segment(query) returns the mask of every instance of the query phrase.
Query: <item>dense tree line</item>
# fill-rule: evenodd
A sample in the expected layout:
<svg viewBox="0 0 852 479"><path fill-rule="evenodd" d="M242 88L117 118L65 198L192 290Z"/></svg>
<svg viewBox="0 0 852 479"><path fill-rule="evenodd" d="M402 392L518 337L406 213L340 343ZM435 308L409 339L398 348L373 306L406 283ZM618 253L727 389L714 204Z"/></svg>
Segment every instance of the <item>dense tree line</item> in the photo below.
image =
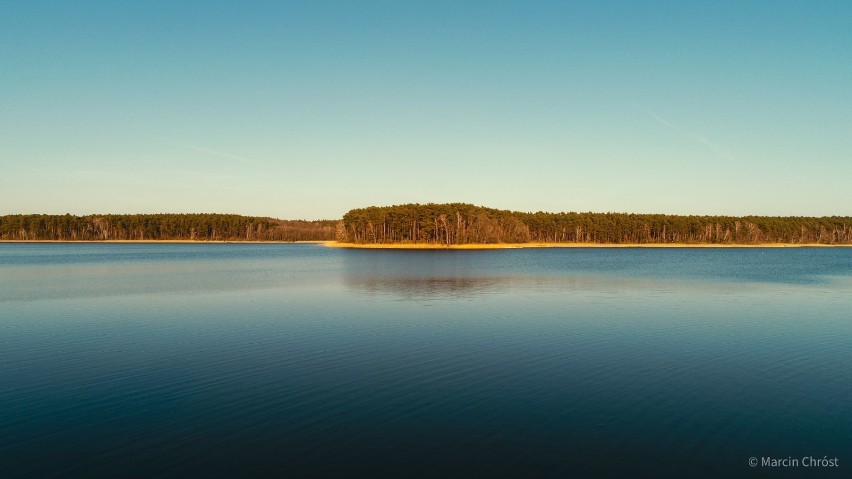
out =
<svg viewBox="0 0 852 479"><path fill-rule="evenodd" d="M699 243L722 244L788 243L852 244L852 217L771 217L687 216L611 213L531 213L500 210L459 203L447 204L414 204L353 209L342 220L302 221L220 214L150 214L128 215L16 215L0 216L0 240L186 240L213 241L285 241L336 240L357 243L431 243L436 244L556 242L575 243Z"/></svg>
<svg viewBox="0 0 852 479"><path fill-rule="evenodd" d="M453 244L475 243L526 242L532 239L529 228L516 213L464 204L454 203L452 204L412 204L382 207L373 207L354 209L345 214L343 218L344 227L337 240L360 243L417 242Z"/></svg>
<svg viewBox="0 0 852 479"><path fill-rule="evenodd" d="M494 209L459 203L447 204L413 204L353 209L344 215L342 226L338 228L338 240L357 243L372 243L417 242L442 244L540 242L591 243L708 243L712 244L799 243L852 244L852 217L843 217L683 216L654 214L600 213L528 213Z"/></svg>
<svg viewBox="0 0 852 479"><path fill-rule="evenodd" d="M211 241L286 241L331 240L335 238L338 221L294 221L226 214L152 214L75 216L67 215L10 215L0 217L0 239L11 240L60 240L69 241L92 240L188 240Z"/></svg>

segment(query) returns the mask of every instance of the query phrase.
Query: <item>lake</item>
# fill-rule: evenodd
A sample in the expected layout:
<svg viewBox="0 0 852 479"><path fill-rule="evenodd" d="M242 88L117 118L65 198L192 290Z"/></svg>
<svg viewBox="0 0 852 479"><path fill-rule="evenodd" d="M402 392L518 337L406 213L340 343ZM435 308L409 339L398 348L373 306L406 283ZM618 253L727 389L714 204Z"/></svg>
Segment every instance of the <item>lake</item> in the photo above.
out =
<svg viewBox="0 0 852 479"><path fill-rule="evenodd" d="M724 477L850 477L852 453L852 248L594 248L426 251L333 249L311 244L6 244L0 244L0 461L2 477ZM798 459L799 466L748 465L752 458ZM805 467L801 458L838 458L838 467Z"/></svg>

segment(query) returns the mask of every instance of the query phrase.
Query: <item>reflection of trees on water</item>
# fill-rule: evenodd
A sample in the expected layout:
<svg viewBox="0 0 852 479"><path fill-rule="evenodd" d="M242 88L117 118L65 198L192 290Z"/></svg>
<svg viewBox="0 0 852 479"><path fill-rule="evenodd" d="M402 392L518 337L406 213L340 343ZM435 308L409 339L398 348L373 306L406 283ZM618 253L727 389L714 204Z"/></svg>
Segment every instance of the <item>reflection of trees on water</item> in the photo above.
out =
<svg viewBox="0 0 852 479"><path fill-rule="evenodd" d="M495 292L505 289L511 283L524 282L523 276L498 274L481 255L471 254L459 254L449 251L379 251L357 250L347 251L344 257L343 279L347 287L356 291L378 294L394 294L409 298L452 297L460 297Z"/></svg>
<svg viewBox="0 0 852 479"><path fill-rule="evenodd" d="M378 294L395 294L408 298L453 297L459 297L498 292L507 288L512 283L524 282L518 278L504 277L408 277L348 275L344 276L346 286L356 291Z"/></svg>
<svg viewBox="0 0 852 479"><path fill-rule="evenodd" d="M547 262L561 259L558 252L541 251L525 253L529 255L535 253L548 256L532 264L517 260L519 255L504 251L490 252L361 250L343 251L343 281L347 288L358 293L395 295L405 299L426 299L461 298L500 293L552 293L556 295L575 295L578 299L588 295L616 296L626 294L662 294L677 290L692 289L699 293L706 287L702 280L690 281L664 273L628 275L611 273L607 271L590 271L586 268L570 269L578 260L575 252L571 263L552 265ZM731 288L736 288L735 283L731 283Z"/></svg>

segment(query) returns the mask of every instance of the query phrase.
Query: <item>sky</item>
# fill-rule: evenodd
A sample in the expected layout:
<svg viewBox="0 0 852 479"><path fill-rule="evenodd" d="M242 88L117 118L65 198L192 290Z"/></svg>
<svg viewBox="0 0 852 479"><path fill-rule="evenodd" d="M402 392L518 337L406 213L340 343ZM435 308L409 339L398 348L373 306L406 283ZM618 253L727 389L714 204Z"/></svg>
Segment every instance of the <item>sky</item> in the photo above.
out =
<svg viewBox="0 0 852 479"><path fill-rule="evenodd" d="M852 215L852 1L583 2L577 1L216 1L72 2L7 0L0 3L0 214L216 212L298 219L340 218L349 209L371 205L458 202L522 211L574 211L736 215L811 216Z"/></svg>

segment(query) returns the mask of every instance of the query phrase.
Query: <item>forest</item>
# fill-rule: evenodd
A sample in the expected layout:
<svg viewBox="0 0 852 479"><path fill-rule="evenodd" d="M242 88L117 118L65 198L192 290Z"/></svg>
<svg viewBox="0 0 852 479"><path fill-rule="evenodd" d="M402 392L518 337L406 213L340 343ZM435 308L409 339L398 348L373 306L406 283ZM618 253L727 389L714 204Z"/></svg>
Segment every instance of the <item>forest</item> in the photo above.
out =
<svg viewBox="0 0 852 479"><path fill-rule="evenodd" d="M142 214L77 216L67 215L14 215L0 216L0 240L26 240L88 241L107 240L186 240L209 241L310 241L331 240L335 238L338 220L305 221L301 220L284 220L228 214Z"/></svg>
<svg viewBox="0 0 852 479"><path fill-rule="evenodd" d="M508 211L460 203L446 204L411 204L353 209L343 216L343 227L338 228L337 241L356 243L429 243L450 245L473 243L524 243L528 242L561 243L650 244L657 243L718 244L749 244L772 243L805 244L852 244L852 217L685 216L681 215L577 212L557 213Z"/></svg>
<svg viewBox="0 0 852 479"><path fill-rule="evenodd" d="M557 213L508 211L461 203L437 204L429 203L359 208L348 211L341 220L285 220L229 214L186 214L64 215L0 215L0 240L44 240L67 241L132 240L261 241L321 241L334 240L350 243L423 243L451 245L477 243L580 243L625 244L681 243L690 244L750 244L773 243L796 244L852 244L852 217L685 216L681 215L577 212Z"/></svg>

